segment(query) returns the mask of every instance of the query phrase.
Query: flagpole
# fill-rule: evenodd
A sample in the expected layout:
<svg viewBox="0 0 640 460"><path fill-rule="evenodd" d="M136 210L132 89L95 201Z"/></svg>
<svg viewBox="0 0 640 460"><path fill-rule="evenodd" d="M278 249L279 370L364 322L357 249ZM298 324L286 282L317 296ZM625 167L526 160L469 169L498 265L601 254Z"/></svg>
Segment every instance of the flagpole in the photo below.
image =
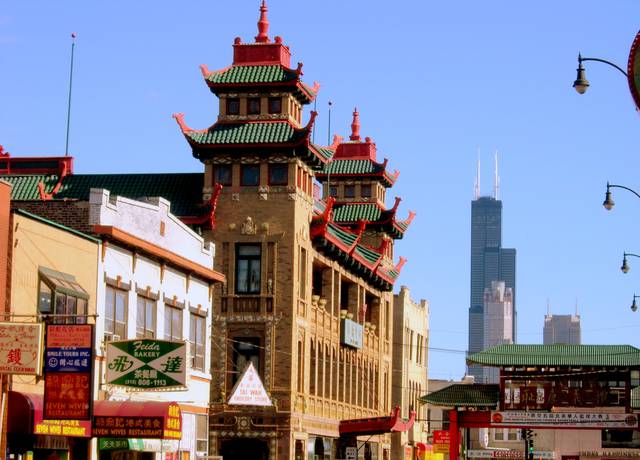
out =
<svg viewBox="0 0 640 460"><path fill-rule="evenodd" d="M71 34L72 42L71 49L70 72L69 84L68 99L68 105L67 116L66 131L65 156L68 156L69 152L68 150L69 144L70 117L71 113L72 82L73 76L74 52L76 34L75 32Z"/></svg>

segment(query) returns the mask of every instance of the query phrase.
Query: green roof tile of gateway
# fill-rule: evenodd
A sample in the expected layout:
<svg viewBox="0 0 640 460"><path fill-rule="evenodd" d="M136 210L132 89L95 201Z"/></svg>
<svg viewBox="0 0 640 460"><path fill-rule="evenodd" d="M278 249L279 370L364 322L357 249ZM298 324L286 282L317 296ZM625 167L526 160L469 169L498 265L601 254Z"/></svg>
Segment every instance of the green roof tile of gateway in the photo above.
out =
<svg viewBox="0 0 640 460"><path fill-rule="evenodd" d="M199 144L285 144L295 143L301 140L308 133L303 129L295 129L289 122L250 122L248 123L217 123L207 130L201 131L189 131L185 133L187 137Z"/></svg>
<svg viewBox="0 0 640 460"><path fill-rule="evenodd" d="M248 65L244 66L232 66L219 72L213 72L206 77L206 80L215 84L238 84L261 83L277 83L292 82L297 81L299 77L295 70L289 69L281 65Z"/></svg>
<svg viewBox="0 0 640 460"><path fill-rule="evenodd" d="M511 345L499 345L469 356L466 362L496 367L505 366L599 366L603 367L622 366L640 366L640 350L630 345L525 345L513 344Z"/></svg>
<svg viewBox="0 0 640 460"><path fill-rule="evenodd" d="M419 400L424 403L427 403L438 406L453 407L497 407L499 400L499 385L491 384L453 384L442 389L420 397Z"/></svg>
<svg viewBox="0 0 640 460"><path fill-rule="evenodd" d="M336 159L328 164L321 173L326 174L377 174L382 172L385 170L382 165L368 159Z"/></svg>
<svg viewBox="0 0 640 460"><path fill-rule="evenodd" d="M109 190L114 195L119 195L134 199L149 197L163 197L171 202L171 213L180 216L190 216L199 215L203 212L199 205L202 203L202 190L204 177L202 173L157 173L155 174L76 174L65 176L58 192L54 195L55 200L65 199L88 200L91 188L100 188ZM58 181L58 176L28 175L4 175L0 177L13 184L12 199L18 201L39 200L38 183L43 180L45 187L45 192L50 193Z"/></svg>

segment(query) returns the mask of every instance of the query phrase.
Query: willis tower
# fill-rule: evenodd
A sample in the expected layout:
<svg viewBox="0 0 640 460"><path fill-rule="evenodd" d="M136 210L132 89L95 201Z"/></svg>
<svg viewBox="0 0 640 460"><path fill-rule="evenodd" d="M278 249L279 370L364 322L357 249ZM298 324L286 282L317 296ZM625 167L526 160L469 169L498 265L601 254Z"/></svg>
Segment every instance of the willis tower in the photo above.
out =
<svg viewBox="0 0 640 460"><path fill-rule="evenodd" d="M516 249L502 247L502 202L498 198L499 181L498 176L496 155L495 161L494 192L493 196L480 196L480 164L478 160L478 169L475 188L475 198L472 202L471 213L471 260L468 353L472 354L484 350L484 299L485 289L491 289L491 281L504 281L507 288L511 288L513 295L513 342L516 343ZM468 369L468 374L473 375L476 383L485 383L486 379L483 371L483 367L478 365L471 365Z"/></svg>

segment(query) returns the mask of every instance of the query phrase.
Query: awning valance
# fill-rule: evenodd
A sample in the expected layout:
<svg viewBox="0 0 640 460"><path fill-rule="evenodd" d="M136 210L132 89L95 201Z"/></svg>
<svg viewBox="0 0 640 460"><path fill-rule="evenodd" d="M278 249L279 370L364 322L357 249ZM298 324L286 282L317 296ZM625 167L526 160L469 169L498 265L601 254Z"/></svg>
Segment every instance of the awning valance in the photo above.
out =
<svg viewBox="0 0 640 460"><path fill-rule="evenodd" d="M396 406L389 417L380 417L344 420L340 421L339 430L341 436L358 436L382 434L390 432L399 432L406 431L413 426L415 419L415 411L411 411L409 419L405 422L400 416L400 407Z"/></svg>
<svg viewBox="0 0 640 460"><path fill-rule="evenodd" d="M91 421L69 420L43 420L43 395L39 394L25 393L10 391L8 399L8 433L25 434L48 435L70 437L91 437Z"/></svg>
<svg viewBox="0 0 640 460"><path fill-rule="evenodd" d="M93 430L93 435L97 437L126 438L169 439L182 439L182 417L179 405L175 402L153 401L96 401L94 405Z"/></svg>

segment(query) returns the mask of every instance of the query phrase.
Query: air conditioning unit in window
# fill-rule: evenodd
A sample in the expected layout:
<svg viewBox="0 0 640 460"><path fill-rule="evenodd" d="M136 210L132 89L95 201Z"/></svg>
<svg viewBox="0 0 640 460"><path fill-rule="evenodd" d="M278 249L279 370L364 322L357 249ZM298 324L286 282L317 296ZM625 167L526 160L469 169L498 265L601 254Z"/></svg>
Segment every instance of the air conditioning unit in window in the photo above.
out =
<svg viewBox="0 0 640 460"><path fill-rule="evenodd" d="M106 342L114 341L118 341L120 340L120 336L116 334L112 335L105 335L104 340Z"/></svg>

